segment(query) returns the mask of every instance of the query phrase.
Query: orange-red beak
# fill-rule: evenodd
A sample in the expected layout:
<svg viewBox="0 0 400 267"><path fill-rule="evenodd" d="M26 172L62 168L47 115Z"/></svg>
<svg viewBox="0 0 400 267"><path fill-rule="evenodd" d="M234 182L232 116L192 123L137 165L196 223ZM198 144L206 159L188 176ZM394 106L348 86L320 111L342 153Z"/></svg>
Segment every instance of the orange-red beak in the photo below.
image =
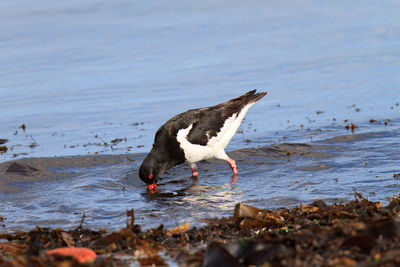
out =
<svg viewBox="0 0 400 267"><path fill-rule="evenodd" d="M157 191L157 186L154 182L154 184L149 184L148 187L148 192L151 193L156 193Z"/></svg>

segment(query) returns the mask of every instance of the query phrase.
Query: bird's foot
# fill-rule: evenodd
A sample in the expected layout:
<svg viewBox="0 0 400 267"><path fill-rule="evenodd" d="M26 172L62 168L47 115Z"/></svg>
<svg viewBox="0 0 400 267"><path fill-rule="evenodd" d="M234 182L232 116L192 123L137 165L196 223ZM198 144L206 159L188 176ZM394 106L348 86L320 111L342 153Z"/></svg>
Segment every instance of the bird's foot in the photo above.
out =
<svg viewBox="0 0 400 267"><path fill-rule="evenodd" d="M197 168L196 170L196 165L195 164L191 164L191 167L190 165L192 172L192 177L197 177L198 175Z"/></svg>

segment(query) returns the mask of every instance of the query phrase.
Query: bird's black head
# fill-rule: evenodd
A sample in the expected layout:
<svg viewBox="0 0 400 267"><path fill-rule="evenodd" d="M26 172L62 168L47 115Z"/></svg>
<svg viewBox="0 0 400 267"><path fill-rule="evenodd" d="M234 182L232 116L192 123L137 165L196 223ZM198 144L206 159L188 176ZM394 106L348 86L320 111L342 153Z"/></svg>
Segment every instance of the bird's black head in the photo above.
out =
<svg viewBox="0 0 400 267"><path fill-rule="evenodd" d="M141 180L147 184L148 189L150 193L154 193L157 192L157 184L156 186L157 181L161 175L162 174L160 166L149 154L142 163L139 170L139 176Z"/></svg>

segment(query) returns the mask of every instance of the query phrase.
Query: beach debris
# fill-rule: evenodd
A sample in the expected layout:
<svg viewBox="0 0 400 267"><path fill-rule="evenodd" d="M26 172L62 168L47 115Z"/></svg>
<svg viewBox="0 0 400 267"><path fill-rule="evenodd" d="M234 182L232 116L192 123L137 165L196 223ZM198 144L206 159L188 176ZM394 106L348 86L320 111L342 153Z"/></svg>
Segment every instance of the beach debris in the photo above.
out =
<svg viewBox="0 0 400 267"><path fill-rule="evenodd" d="M353 134L355 130L355 129L359 127L358 126L351 122L351 123L346 125L345 128L348 130L352 129L351 130Z"/></svg>
<svg viewBox="0 0 400 267"><path fill-rule="evenodd" d="M26 129L26 125L24 123L17 128L21 128L23 131L24 133Z"/></svg>
<svg viewBox="0 0 400 267"><path fill-rule="evenodd" d="M362 266L395 266L400 264L400 195L392 197L388 205L383 206L382 202L373 202L355 190L354 200L346 203L328 204L321 200L291 208L281 208L277 210L262 209L243 203L237 204L232 217L202 220L208 226L189 229L189 222L167 231L161 226L143 231L132 219L133 210L127 210L127 227L115 232L107 233L105 229L96 231L82 228L83 216L80 227L67 231L58 228L53 230L38 227L30 232L0 233L0 266L20 267L25 266L87 266L88 262L81 263L76 256L70 257L46 251L57 249L68 251L77 248L87 248L98 254L93 266L115 266L137 264L148 266L166 266L165 259L169 258L178 265L183 266L347 266L355 265Z"/></svg>
<svg viewBox="0 0 400 267"><path fill-rule="evenodd" d="M201 266L201 267L226 266L230 266L235 267L244 266L233 256L220 244L216 242L211 242L208 246L205 254L202 261Z"/></svg>
<svg viewBox="0 0 400 267"><path fill-rule="evenodd" d="M129 211L127 208L126 212L126 216L127 216L126 220L127 228L133 227L134 225L134 209L130 209Z"/></svg>
<svg viewBox="0 0 400 267"><path fill-rule="evenodd" d="M187 231L188 230L190 225L189 222L187 222L183 224L176 227L172 229L166 233L166 236L169 237L173 235L178 235L183 233Z"/></svg>
<svg viewBox="0 0 400 267"><path fill-rule="evenodd" d="M75 244L75 242L73 238L69 233L62 231L61 234L62 239L67 246L68 247L73 247Z"/></svg>
<svg viewBox="0 0 400 267"><path fill-rule="evenodd" d="M34 139L32 135L30 135L31 141L32 141L30 145L29 146L30 148L34 148L34 147L38 146L38 144L35 139Z"/></svg>
<svg viewBox="0 0 400 267"><path fill-rule="evenodd" d="M97 257L97 254L92 250L88 248L82 247L62 247L64 248L59 248L55 249L47 250L47 254L52 255L56 254L66 256L71 256L76 259L79 263L90 263L95 261Z"/></svg>
<svg viewBox="0 0 400 267"><path fill-rule="evenodd" d="M120 233L110 233L110 234L103 236L89 243L89 247L92 249L101 253L104 253L109 250L114 250L116 247L116 243L121 240L122 237Z"/></svg>
<svg viewBox="0 0 400 267"><path fill-rule="evenodd" d="M7 152L8 148L6 145L2 145L1 147L0 145L0 153L3 153Z"/></svg>
<svg viewBox="0 0 400 267"><path fill-rule="evenodd" d="M116 138L110 141L111 143L116 144L121 143L119 142L125 141L126 143L127 139L126 137L122 138Z"/></svg>

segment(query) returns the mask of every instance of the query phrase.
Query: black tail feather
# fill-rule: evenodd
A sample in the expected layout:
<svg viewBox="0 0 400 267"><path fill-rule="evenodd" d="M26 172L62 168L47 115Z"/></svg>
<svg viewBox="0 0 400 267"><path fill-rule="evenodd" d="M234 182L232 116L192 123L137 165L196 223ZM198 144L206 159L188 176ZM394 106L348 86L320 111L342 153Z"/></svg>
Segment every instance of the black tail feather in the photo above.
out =
<svg viewBox="0 0 400 267"><path fill-rule="evenodd" d="M246 96L248 98L248 102L255 102L264 97L267 93L268 92L262 92L256 93L256 89L253 90L248 92L243 96Z"/></svg>

